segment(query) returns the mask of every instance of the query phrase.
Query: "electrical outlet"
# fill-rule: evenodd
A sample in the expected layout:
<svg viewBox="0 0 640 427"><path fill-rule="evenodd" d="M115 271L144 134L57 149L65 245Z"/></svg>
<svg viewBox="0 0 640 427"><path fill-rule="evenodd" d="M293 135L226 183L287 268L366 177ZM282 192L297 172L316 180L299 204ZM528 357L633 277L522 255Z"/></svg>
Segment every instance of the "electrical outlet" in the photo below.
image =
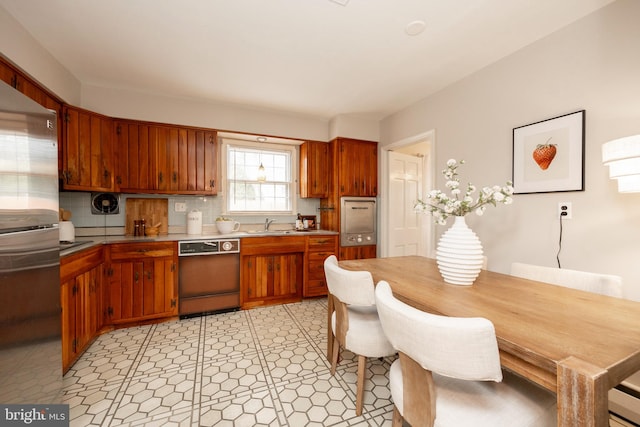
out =
<svg viewBox="0 0 640 427"><path fill-rule="evenodd" d="M175 212L186 212L186 203L182 203L176 202L174 208L175 208Z"/></svg>
<svg viewBox="0 0 640 427"><path fill-rule="evenodd" d="M572 204L569 202L560 202L558 205L558 217L564 219L572 219Z"/></svg>

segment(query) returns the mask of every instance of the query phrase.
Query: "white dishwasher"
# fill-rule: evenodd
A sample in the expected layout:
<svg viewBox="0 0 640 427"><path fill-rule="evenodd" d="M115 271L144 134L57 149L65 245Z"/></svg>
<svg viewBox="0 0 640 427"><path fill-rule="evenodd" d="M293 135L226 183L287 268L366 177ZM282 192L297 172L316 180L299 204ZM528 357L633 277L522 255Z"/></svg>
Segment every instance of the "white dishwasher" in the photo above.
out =
<svg viewBox="0 0 640 427"><path fill-rule="evenodd" d="M237 310L240 305L240 286L239 282L240 256L240 239L209 239L207 240L187 240L178 242L179 268L179 314L181 318L198 315Z"/></svg>

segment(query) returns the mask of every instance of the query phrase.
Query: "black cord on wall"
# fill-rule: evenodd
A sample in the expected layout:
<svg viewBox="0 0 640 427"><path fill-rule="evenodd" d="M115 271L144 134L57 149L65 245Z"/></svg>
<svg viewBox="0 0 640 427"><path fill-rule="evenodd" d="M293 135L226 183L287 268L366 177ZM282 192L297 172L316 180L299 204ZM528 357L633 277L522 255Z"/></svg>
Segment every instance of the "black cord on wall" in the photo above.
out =
<svg viewBox="0 0 640 427"><path fill-rule="evenodd" d="M560 254L562 247L562 241L563 221L563 217L568 215L567 214L566 212L561 212L560 216L559 217L559 234L558 251L556 256L558 267L559 268L561 268L560 258Z"/></svg>

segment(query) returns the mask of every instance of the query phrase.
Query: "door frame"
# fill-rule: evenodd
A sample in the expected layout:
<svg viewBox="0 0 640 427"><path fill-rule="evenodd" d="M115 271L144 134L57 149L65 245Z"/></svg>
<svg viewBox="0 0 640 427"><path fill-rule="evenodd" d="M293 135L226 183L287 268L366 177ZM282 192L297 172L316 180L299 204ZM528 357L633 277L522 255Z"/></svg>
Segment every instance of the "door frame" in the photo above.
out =
<svg viewBox="0 0 640 427"><path fill-rule="evenodd" d="M426 132L400 140L384 146L380 146L379 159L380 157L381 179L381 193L379 198L381 207L378 226L380 243L378 249L378 256L383 257L389 257L389 247L388 249L390 227L388 226L390 205L388 196L389 192L389 175L388 152L393 149L413 144L427 140L431 142L429 153L424 153L423 162L423 180L422 185L423 193L425 194L432 189L435 183L435 163L436 141L436 131L433 129ZM423 256L435 257L435 227L430 215L425 215L422 225L422 238L425 243Z"/></svg>

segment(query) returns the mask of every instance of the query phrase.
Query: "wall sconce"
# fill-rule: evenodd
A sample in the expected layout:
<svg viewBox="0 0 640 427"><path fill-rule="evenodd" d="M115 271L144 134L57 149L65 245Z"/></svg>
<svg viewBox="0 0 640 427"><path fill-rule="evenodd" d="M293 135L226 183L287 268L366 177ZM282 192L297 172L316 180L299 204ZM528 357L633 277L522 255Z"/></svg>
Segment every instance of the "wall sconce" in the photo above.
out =
<svg viewBox="0 0 640 427"><path fill-rule="evenodd" d="M259 168L258 169L257 179L259 182L263 182L266 181L266 171L261 161Z"/></svg>
<svg viewBox="0 0 640 427"><path fill-rule="evenodd" d="M618 191L622 193L636 192L640 192L640 135L634 135L606 142L602 147L602 160L604 164L609 166L609 178L618 180Z"/></svg>

